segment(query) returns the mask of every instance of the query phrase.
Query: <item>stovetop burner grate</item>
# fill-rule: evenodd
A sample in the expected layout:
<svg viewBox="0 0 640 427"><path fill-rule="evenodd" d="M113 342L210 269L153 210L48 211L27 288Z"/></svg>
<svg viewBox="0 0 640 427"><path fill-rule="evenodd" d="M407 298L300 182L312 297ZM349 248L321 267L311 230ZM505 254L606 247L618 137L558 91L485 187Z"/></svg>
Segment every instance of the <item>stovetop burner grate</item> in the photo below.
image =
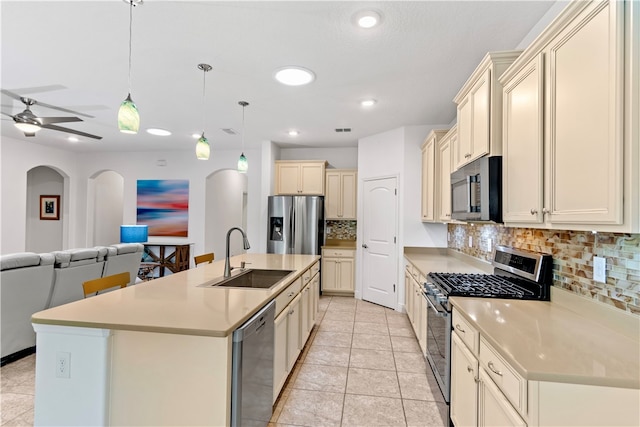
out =
<svg viewBox="0 0 640 427"><path fill-rule="evenodd" d="M536 293L518 283L521 279L509 278L497 275L479 274L437 273L430 273L429 277L444 291L445 295L452 296L502 297L507 298L534 299L538 297Z"/></svg>

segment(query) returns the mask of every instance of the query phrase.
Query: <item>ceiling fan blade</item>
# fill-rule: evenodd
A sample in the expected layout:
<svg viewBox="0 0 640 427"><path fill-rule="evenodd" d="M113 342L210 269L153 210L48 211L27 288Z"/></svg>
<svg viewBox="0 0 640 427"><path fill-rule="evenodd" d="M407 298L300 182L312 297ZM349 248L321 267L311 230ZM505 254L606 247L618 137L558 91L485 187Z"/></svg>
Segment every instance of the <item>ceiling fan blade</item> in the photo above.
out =
<svg viewBox="0 0 640 427"><path fill-rule="evenodd" d="M6 113L2 111L1 113L0 111L0 113L13 118L14 116L10 114Z"/></svg>
<svg viewBox="0 0 640 427"><path fill-rule="evenodd" d="M67 87L63 85L59 84L53 84L55 85L40 86L36 87L16 88L13 89L13 92L25 94L39 93L58 90L67 89Z"/></svg>
<svg viewBox="0 0 640 427"><path fill-rule="evenodd" d="M68 117L37 117L36 120L42 125L46 125L58 123L84 121L78 117L74 117L70 116Z"/></svg>
<svg viewBox="0 0 640 427"><path fill-rule="evenodd" d="M60 131L86 137L100 140L102 137L79 131L63 127L50 124L46 124L48 125L43 125L42 128Z"/></svg>
<svg viewBox="0 0 640 427"><path fill-rule="evenodd" d="M5 89L1 89L0 92L10 97L22 102L21 100L21 96L15 93Z"/></svg>
<svg viewBox="0 0 640 427"><path fill-rule="evenodd" d="M69 113L74 114L75 114L90 118L95 118L95 116L93 116L75 111L61 107L56 106L49 104L43 103L39 101L38 100L36 105L38 105L44 107L50 108Z"/></svg>

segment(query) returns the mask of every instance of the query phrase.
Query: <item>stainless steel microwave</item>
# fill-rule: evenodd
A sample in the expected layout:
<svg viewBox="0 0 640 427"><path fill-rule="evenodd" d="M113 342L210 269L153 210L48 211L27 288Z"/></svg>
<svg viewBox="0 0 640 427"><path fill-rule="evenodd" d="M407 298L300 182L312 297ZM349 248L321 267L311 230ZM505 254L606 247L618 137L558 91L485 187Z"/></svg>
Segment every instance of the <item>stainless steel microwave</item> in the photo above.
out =
<svg viewBox="0 0 640 427"><path fill-rule="evenodd" d="M502 223L502 156L492 156L490 157L482 157L462 167L451 174L451 201L452 205L451 215L452 219L464 221L484 221Z"/></svg>

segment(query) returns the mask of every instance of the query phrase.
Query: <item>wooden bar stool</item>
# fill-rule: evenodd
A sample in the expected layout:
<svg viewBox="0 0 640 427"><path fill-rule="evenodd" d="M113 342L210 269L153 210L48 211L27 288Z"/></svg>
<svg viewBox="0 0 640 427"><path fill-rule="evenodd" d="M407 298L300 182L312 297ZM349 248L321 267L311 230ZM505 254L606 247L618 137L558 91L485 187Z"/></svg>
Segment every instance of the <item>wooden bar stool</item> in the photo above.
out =
<svg viewBox="0 0 640 427"><path fill-rule="evenodd" d="M84 298L92 294L97 294L99 291L104 290L118 286L121 288L125 288L130 281L130 272L125 272L121 273L103 277L83 282Z"/></svg>
<svg viewBox="0 0 640 427"><path fill-rule="evenodd" d="M194 257L195 265L197 268L198 264L205 263L205 262L212 263L214 259L214 253L212 252L213 253L208 253L197 256Z"/></svg>

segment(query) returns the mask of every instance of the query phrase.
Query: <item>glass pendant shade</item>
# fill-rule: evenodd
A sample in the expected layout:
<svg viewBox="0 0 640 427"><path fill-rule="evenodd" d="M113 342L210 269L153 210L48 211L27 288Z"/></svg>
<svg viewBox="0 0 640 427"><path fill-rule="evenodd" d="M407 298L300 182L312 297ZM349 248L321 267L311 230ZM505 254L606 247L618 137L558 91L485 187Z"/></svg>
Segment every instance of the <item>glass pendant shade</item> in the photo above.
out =
<svg viewBox="0 0 640 427"><path fill-rule="evenodd" d="M137 134L140 124L140 119L138 110L135 104L132 100L130 94L128 94L127 98L123 101L119 109L118 114L118 126L120 131L124 133Z"/></svg>
<svg viewBox="0 0 640 427"><path fill-rule="evenodd" d="M196 155L197 159L202 160L208 160L210 155L210 147L209 143L207 139L203 133L197 142L196 147Z"/></svg>
<svg viewBox="0 0 640 427"><path fill-rule="evenodd" d="M240 173L246 173L248 169L248 161L243 152L239 158L237 165L237 171Z"/></svg>

